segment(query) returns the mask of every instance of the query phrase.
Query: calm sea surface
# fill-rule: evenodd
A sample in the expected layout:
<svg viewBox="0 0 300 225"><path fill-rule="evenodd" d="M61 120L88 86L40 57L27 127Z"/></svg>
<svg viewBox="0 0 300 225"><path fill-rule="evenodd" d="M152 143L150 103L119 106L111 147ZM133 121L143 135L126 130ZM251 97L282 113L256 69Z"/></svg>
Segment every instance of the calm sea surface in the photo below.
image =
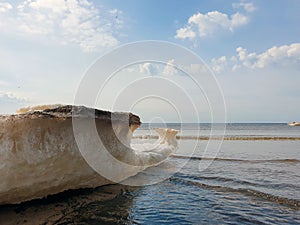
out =
<svg viewBox="0 0 300 225"><path fill-rule="evenodd" d="M226 124L226 131L223 136L223 124L212 125L208 124L144 124L135 133L133 144L155 142L156 134L151 130L156 127L168 127L180 130L178 136L179 148L175 155L159 166L145 170L135 177L128 180L126 184L139 179L150 185L132 187L127 185L111 185L91 190L83 190L64 193L41 201L35 201L15 206L0 206L0 224L147 224L292 224L300 224L300 127L290 127L285 124Z"/></svg>

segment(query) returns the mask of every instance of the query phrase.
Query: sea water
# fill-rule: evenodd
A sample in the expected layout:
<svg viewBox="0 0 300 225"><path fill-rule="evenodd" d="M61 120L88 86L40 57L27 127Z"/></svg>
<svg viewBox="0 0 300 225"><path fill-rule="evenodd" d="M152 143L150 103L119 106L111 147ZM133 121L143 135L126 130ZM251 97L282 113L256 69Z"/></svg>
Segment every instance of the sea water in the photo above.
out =
<svg viewBox="0 0 300 225"><path fill-rule="evenodd" d="M286 124L226 124L226 130L223 134L224 124L213 126L209 124L143 124L135 133L133 144L138 144L156 141L156 135L151 129L162 126L180 130L178 136L179 148L173 157L157 167L145 170L136 177L145 177L151 181L148 185L131 187L120 184L101 187L91 190L83 190L61 194L41 201L35 201L18 205L0 207L0 224L66 224L70 223L81 224L226 224L300 224L300 127L290 127ZM163 179L156 179L162 175Z"/></svg>

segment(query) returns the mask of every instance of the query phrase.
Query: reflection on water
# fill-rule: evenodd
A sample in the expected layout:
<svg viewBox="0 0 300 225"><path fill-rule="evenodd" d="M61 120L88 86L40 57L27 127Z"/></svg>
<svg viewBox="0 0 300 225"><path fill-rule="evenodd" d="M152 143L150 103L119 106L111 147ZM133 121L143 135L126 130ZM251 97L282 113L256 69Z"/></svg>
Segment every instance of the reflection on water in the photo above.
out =
<svg viewBox="0 0 300 225"><path fill-rule="evenodd" d="M86 189L73 191L69 191L49 197L46 199L32 201L18 205L0 206L0 224L3 225L9 224L13 225L18 224L26 224L30 225L37 224L113 224L123 224L129 221L130 214L130 210L132 206L132 198L128 198L127 196L129 192L138 189L117 184L105 186L94 189Z"/></svg>

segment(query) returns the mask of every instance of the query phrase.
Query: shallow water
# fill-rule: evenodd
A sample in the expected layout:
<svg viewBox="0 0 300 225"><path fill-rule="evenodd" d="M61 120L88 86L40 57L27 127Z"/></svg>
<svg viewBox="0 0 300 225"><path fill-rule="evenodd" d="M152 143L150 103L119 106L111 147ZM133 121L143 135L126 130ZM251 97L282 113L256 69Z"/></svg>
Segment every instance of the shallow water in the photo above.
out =
<svg viewBox="0 0 300 225"><path fill-rule="evenodd" d="M71 223L80 224L176 224L300 224L300 140L279 140L245 140L241 139L229 140L224 140L219 149L218 144L209 146L207 140L197 140L190 138L185 139L179 139L179 148L175 157L171 157L164 163L157 167L148 169L132 179L152 180L156 184L137 187L124 186L120 184L102 187L92 190L83 190L64 193L41 201L35 201L18 205L0 207L0 224L67 224ZM256 137L300 137L300 127L289 127L285 124L229 124L225 136ZM190 124L181 126L174 124L168 125L175 129L184 128L180 135L184 137L196 136L198 132L197 125ZM204 135L210 135L210 125L200 125L200 132ZM147 124L137 131L137 135L150 134ZM134 139L135 143L146 143L156 140L147 138L143 139ZM217 139L211 142L219 142ZM156 183L160 179L164 181Z"/></svg>

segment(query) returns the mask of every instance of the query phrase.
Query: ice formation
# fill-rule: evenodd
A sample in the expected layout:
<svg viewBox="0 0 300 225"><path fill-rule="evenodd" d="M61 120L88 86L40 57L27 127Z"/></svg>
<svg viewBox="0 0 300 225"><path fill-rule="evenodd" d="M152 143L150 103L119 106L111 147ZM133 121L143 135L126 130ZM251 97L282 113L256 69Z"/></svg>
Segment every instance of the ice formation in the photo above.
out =
<svg viewBox="0 0 300 225"><path fill-rule="evenodd" d="M130 113L114 113L78 106L64 106L58 105L54 107L35 107L21 110L19 114L4 116L0 116L0 205L16 203L44 197L70 189L91 188L120 181L136 174L143 169L160 163L176 150L177 144L175 137L177 131L170 129L157 129L160 139L156 145L140 150L135 150L130 147L130 143L133 131L141 125L139 117ZM83 128L86 121L93 119L98 135L105 149L95 149L100 159L101 168L107 168L111 175L122 174L113 180L101 175L91 168L77 146L79 141L75 139L73 126L74 118L83 126L81 143L91 146L92 141L88 139L91 135ZM109 171L115 168L112 161L103 156L109 154L113 159L128 165L120 171Z"/></svg>

